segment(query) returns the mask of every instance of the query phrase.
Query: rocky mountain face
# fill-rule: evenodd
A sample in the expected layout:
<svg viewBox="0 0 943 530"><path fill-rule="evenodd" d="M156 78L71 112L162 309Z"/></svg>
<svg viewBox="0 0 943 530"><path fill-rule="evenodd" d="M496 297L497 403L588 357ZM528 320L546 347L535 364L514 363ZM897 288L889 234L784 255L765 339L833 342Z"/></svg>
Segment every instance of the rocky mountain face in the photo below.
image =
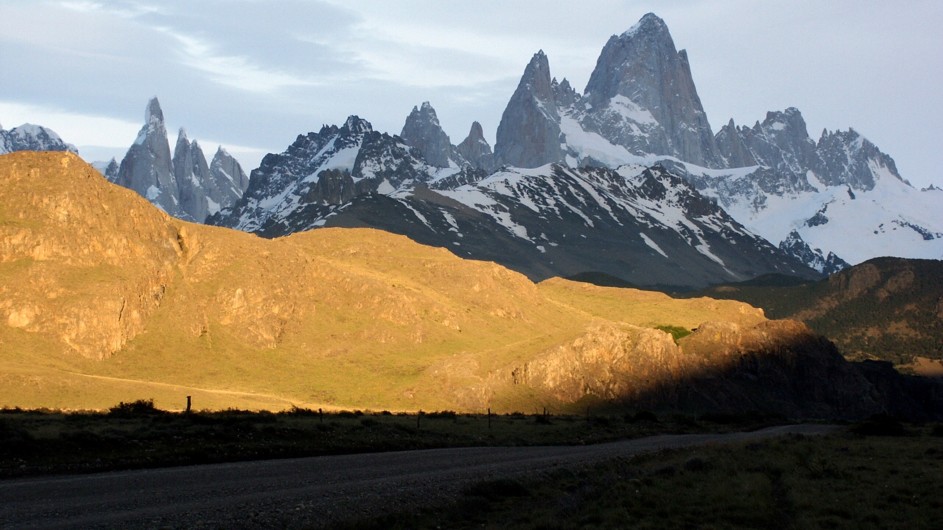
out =
<svg viewBox="0 0 943 530"><path fill-rule="evenodd" d="M0 154L18 151L66 151L74 153L79 153L73 145L65 143L55 132L48 128L31 124L24 124L7 131L0 126Z"/></svg>
<svg viewBox="0 0 943 530"><path fill-rule="evenodd" d="M139 132L137 138L121 162L116 183L135 191L169 214L180 215L184 213L180 206L179 193L173 170L171 154L163 114L157 98L153 98L148 103L145 114L145 124Z"/></svg>
<svg viewBox="0 0 943 530"><path fill-rule="evenodd" d="M110 182L117 182L120 166L115 158L113 158L106 162L102 161L90 163L97 170Z"/></svg>
<svg viewBox="0 0 943 530"><path fill-rule="evenodd" d="M222 148L217 151L212 164L208 164L201 148L195 140L191 142L183 129L180 130L172 158L162 111L156 97L149 101L145 115L145 124L140 131L136 140L122 160L114 182L137 192L166 212L180 218L202 222L208 215L216 213L223 207L232 205L242 194L248 184L248 179L236 161Z"/></svg>
<svg viewBox="0 0 943 530"><path fill-rule="evenodd" d="M419 245L403 237L373 230L317 230L269 240L236 231L214 229L168 216L134 193L108 182L73 154L28 152L0 157L0 343L4 346L2 406L77 408L106 408L128 392L128 381L162 408L178 406L183 396L198 392L201 406L279 409L293 406L419 410L512 411L544 406L558 412L582 410L585 398L645 407L734 412L755 411L801 417L854 418L889 410L887 387L912 398L903 415L921 418L943 409L912 394L891 374L879 385L862 376L799 323L767 322L761 311L738 302L705 299L677 300L660 293L599 287L558 279L539 284L493 263L461 259L446 250ZM698 330L677 345L658 325ZM375 134L360 127L348 127L354 136Z"/></svg>
<svg viewBox="0 0 943 530"><path fill-rule="evenodd" d="M635 154L647 153L671 156L706 167L718 167L721 161L714 142L714 137L696 90L685 50L677 51L665 22L653 14L647 14L634 26L620 36L612 36L604 47L584 91L580 121L586 131L596 133Z"/></svg>
<svg viewBox="0 0 943 530"><path fill-rule="evenodd" d="M644 155L670 156L706 167L720 167L723 161L716 147L714 137L694 85L686 53L677 51L664 21L650 13L620 36L613 36L604 47L582 96L573 90L566 79L559 83L551 76L548 59L543 52L538 52L527 66L518 87L507 106L499 126L495 151L498 163L527 168L555 162L602 164L614 167Z"/></svg>
<svg viewBox="0 0 943 530"><path fill-rule="evenodd" d="M342 126L324 126L319 132L302 135L283 153L266 155L258 169L252 171L249 186L241 199L209 220L210 224L226 226L270 236L278 236L324 226L324 219L348 204L357 196L390 194L400 187L431 179L440 170L420 158L418 150L406 144L402 138L374 131L370 122L351 115Z"/></svg>
<svg viewBox="0 0 943 530"><path fill-rule="evenodd" d="M828 275L838 272L851 266L849 264L831 252L824 256L822 251L817 248L813 249L802 239L798 232L794 230L788 237L779 244L779 248L788 254L794 257L801 262L822 273Z"/></svg>
<svg viewBox="0 0 943 530"><path fill-rule="evenodd" d="M564 160L564 152L561 146L560 113L557 107L547 56L540 50L533 57L525 69L522 77L503 114L497 130L494 153L497 166L504 165L523 168L532 168Z"/></svg>
<svg viewBox="0 0 943 530"><path fill-rule="evenodd" d="M855 131L823 133L817 143L810 138L802 114L795 108L770 113L751 128L729 123L713 135L696 90L685 51L678 51L663 20L649 13L627 32L609 39L582 94L551 75L548 57L541 50L532 57L502 116L493 153L477 123L459 146L452 146L429 102L412 109L400 136L383 135L358 118L302 136L282 154L266 156L245 199L213 217L211 223L276 236L323 226L371 226L404 234L426 243L446 246L465 256L495 260L540 279L548 275L600 272L643 285L696 285L768 272L829 273L879 254L943 258L943 225L938 214L943 203L940 190L917 191L901 178L892 159ZM721 236L679 236L690 247L686 250L645 230L630 231L641 221L636 209L632 221L610 211L615 196L657 192L654 188L637 191L633 178L654 167L652 174L680 176L687 184L658 183L724 209L738 226L772 243L732 246L737 252L719 251L732 242ZM651 208L676 217L662 220L665 234L681 234L677 224L694 223L696 213L668 204ZM727 220L698 233L719 234ZM588 168L608 169L604 177ZM776 255L775 263L756 257ZM614 232L606 232L610 217Z"/></svg>

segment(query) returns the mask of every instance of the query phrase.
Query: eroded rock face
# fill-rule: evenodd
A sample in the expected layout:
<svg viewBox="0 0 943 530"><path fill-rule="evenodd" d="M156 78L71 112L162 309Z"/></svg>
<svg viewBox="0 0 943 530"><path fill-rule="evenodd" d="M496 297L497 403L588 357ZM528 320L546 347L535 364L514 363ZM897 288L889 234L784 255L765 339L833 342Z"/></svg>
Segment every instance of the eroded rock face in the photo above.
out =
<svg viewBox="0 0 943 530"><path fill-rule="evenodd" d="M677 346L670 335L658 330L627 326L598 325L573 341L559 346L514 369L510 376L514 384L530 386L563 403L573 403L587 396L609 401L622 401L636 406L730 413L741 413L755 410L795 417L860 417L880 411L882 397L869 381L841 357L829 341L811 332L804 324L794 321L765 321L750 327L728 322L706 322Z"/></svg>
<svg viewBox="0 0 943 530"><path fill-rule="evenodd" d="M670 378L676 380L683 378L686 366L680 352L670 335L662 331L631 326L598 325L570 343L561 345L516 369L512 373L513 382L547 390L549 394L559 401L573 403L588 395L605 400L638 398L651 389L651 382Z"/></svg>
<svg viewBox="0 0 943 530"><path fill-rule="evenodd" d="M4 160L0 170L4 183L0 193L17 197L19 211L0 225L0 264L19 264L22 268L15 285L0 285L0 323L31 333L45 334L55 337L73 351L90 358L107 358L144 330L147 318L160 307L181 253L177 230L149 205L127 200L129 192L119 188L98 186L98 181L105 182L100 174L75 156L64 154L59 163L59 170L70 175L68 186L53 193L32 186L38 175L48 171L48 158L31 153ZM94 202L82 197L94 189Z"/></svg>

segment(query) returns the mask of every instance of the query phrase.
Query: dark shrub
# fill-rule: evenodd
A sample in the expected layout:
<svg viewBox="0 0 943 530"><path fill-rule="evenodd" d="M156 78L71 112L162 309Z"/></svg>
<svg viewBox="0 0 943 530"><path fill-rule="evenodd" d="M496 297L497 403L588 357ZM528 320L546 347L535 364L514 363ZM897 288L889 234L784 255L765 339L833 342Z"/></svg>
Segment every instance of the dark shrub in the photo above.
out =
<svg viewBox="0 0 943 530"><path fill-rule="evenodd" d="M110 408L108 415L118 417L125 417L145 415L151 415L162 414L163 412L156 408L152 399L140 399L132 402L121 402L117 405Z"/></svg>
<svg viewBox="0 0 943 530"><path fill-rule="evenodd" d="M904 427L896 418L883 414L873 416L867 420L852 427L850 431L863 436L902 436L907 434Z"/></svg>

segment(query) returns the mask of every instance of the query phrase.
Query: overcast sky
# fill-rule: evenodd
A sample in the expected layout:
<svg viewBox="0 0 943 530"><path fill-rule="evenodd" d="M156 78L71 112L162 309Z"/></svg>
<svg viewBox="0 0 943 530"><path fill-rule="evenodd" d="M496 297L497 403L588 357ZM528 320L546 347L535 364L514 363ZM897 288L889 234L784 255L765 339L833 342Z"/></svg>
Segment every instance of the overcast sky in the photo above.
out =
<svg viewBox="0 0 943 530"><path fill-rule="evenodd" d="M479 120L491 145L501 114L532 54L542 48L548 56L552 74L582 91L606 39L629 28L649 11L665 19L678 49L687 49L697 90L715 132L732 117L738 124L751 125L771 110L799 107L815 141L822 131L854 128L895 159L902 175L918 187L943 184L943 85L943 2L847 0L509 1L186 0L47 1L0 0L0 125L8 129L26 122L49 126L90 160L122 157L141 127L148 98L158 95L173 143L180 126L211 156L220 143L239 158L248 174L266 152L282 152L298 134L317 130L324 124L341 124L350 113L369 120L377 130L398 134L411 107L430 100L454 145L466 136L473 120Z"/></svg>

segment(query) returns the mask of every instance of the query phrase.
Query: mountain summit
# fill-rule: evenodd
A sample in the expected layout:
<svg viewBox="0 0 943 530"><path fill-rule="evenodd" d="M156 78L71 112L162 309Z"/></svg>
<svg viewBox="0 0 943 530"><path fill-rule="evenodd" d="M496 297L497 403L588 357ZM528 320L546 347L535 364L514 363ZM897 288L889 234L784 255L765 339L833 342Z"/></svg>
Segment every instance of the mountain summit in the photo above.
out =
<svg viewBox="0 0 943 530"><path fill-rule="evenodd" d="M418 149L426 161L433 166L442 168L449 167L449 160L453 157L451 141L441 127L435 111L429 101L422 103L421 108L414 107L412 111L407 118L400 136L406 144Z"/></svg>
<svg viewBox="0 0 943 530"><path fill-rule="evenodd" d="M531 168L563 160L564 152L561 148L560 115L554 97L548 57L541 50L536 53L526 67L521 79L504 112L496 132L495 158L498 166L503 165L525 168Z"/></svg>
<svg viewBox="0 0 943 530"><path fill-rule="evenodd" d="M116 183L135 191L169 214L188 220L203 222L207 217L232 204L240 197L248 185L248 179L239 164L223 149L218 150L212 164L208 164L204 154L196 140L190 141L184 129L180 129L172 158L163 113L158 100L155 96L148 103L145 113L145 121L135 141L122 161L115 178Z"/></svg>
<svg viewBox="0 0 943 530"><path fill-rule="evenodd" d="M614 166L629 162L632 157L652 155L670 156L706 167L720 167L723 162L715 144L714 136L696 91L685 51L677 51L665 22L653 14L647 14L629 30L620 35L613 35L603 49L582 96L576 93L565 79L559 83L551 76L548 57L541 51L535 54L525 69L518 87L506 107L497 133L496 156L498 163L521 167L536 167L546 163L567 161L570 165L586 163Z"/></svg>

